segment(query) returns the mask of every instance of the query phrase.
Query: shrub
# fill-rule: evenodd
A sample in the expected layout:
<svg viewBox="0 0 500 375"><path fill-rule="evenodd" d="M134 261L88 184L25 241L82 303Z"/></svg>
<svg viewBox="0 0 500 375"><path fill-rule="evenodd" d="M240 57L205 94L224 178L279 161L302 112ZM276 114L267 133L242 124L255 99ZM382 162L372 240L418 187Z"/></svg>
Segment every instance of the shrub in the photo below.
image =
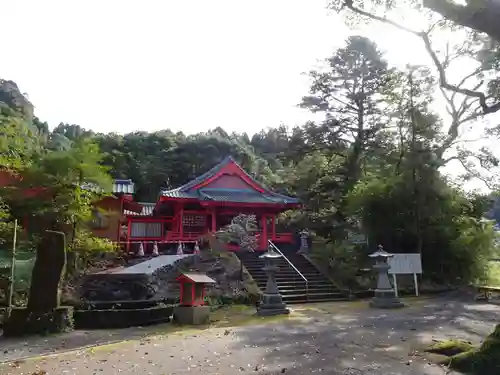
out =
<svg viewBox="0 0 500 375"><path fill-rule="evenodd" d="M58 307L49 312L37 314L29 311L27 308L12 308L6 312L6 317L4 320L3 334L7 337L11 337L35 334L40 334L42 335L54 333L62 333L74 330L73 307L62 306L64 307Z"/></svg>

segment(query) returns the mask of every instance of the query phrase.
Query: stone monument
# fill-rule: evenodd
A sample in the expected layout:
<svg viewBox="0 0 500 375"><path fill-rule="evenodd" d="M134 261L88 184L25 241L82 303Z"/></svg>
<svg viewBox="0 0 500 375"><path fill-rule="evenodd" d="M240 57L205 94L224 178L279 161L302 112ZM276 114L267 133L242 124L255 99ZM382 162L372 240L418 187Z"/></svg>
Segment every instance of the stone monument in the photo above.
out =
<svg viewBox="0 0 500 375"><path fill-rule="evenodd" d="M266 288L261 297L260 305L257 309L257 314L260 316L269 316L285 314L289 314L289 311L283 301L278 289L276 282L276 273L278 269L275 261L283 256L276 252L275 252L271 246L266 253L259 257L265 259L265 265L263 268L267 275L267 279Z"/></svg>
<svg viewBox="0 0 500 375"><path fill-rule="evenodd" d="M388 274L390 267L388 261L393 255L386 252L380 244L377 251L369 256L375 260L373 268L378 274L377 279L377 285L374 296L370 303L370 306L376 308L383 308L387 309L392 308L399 308L404 306L402 302L396 296L395 291L390 282Z"/></svg>

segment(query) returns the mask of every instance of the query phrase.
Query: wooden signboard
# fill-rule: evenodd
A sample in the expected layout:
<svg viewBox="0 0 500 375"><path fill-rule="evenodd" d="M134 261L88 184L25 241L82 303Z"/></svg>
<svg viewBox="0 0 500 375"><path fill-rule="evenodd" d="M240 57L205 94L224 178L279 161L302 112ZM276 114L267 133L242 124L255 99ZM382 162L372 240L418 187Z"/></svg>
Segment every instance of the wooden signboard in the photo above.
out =
<svg viewBox="0 0 500 375"><path fill-rule="evenodd" d="M396 296L398 296L397 283L397 274L413 274L414 283L416 296L420 295L419 294L417 274L422 274L422 270L421 255L419 254L414 253L410 254L394 254L394 256L390 258L388 263L391 267L387 273L392 274Z"/></svg>

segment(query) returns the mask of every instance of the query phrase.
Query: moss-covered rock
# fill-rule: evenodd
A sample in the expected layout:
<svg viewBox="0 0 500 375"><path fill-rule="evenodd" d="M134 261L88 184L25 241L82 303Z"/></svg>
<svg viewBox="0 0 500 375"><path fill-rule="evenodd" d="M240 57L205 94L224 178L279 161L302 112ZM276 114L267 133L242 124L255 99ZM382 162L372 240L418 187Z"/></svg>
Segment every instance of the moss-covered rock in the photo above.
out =
<svg viewBox="0 0 500 375"><path fill-rule="evenodd" d="M494 331L488 336L486 338L480 347L451 357L450 360L450 367L459 371L476 375L500 374L500 325L497 325Z"/></svg>
<svg viewBox="0 0 500 375"><path fill-rule="evenodd" d="M474 347L471 343L459 340L447 340L440 342L436 343L427 348L425 351L429 353L438 354L450 357L459 354L470 351L474 349Z"/></svg>
<svg viewBox="0 0 500 375"><path fill-rule="evenodd" d="M433 346L435 350L441 350L441 354L449 353L447 360L442 363L453 369L467 374L476 375L487 375L500 374L500 325L497 325L495 329L484 341L479 348L474 348L472 345L454 340L438 343ZM438 353L435 351L431 351L432 347L426 351L433 353ZM455 350L459 353L452 354Z"/></svg>

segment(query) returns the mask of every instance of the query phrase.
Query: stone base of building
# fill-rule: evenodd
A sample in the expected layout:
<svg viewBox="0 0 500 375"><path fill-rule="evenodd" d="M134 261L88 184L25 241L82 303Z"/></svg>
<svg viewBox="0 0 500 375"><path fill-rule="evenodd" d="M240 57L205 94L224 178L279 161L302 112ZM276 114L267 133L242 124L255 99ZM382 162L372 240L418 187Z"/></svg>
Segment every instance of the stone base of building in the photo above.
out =
<svg viewBox="0 0 500 375"><path fill-rule="evenodd" d="M281 294L263 294L261 299L261 303L257 309L257 315L262 316L285 315L291 312L286 308L286 304L283 303Z"/></svg>
<svg viewBox="0 0 500 375"><path fill-rule="evenodd" d="M400 299L396 297L393 288L388 290L375 290L375 295L370 302L370 307L387 309L398 308L404 307L404 304L400 300Z"/></svg>
<svg viewBox="0 0 500 375"><path fill-rule="evenodd" d="M178 306L174 308L173 317L173 322L183 325L200 325L209 323L210 315L210 306Z"/></svg>

